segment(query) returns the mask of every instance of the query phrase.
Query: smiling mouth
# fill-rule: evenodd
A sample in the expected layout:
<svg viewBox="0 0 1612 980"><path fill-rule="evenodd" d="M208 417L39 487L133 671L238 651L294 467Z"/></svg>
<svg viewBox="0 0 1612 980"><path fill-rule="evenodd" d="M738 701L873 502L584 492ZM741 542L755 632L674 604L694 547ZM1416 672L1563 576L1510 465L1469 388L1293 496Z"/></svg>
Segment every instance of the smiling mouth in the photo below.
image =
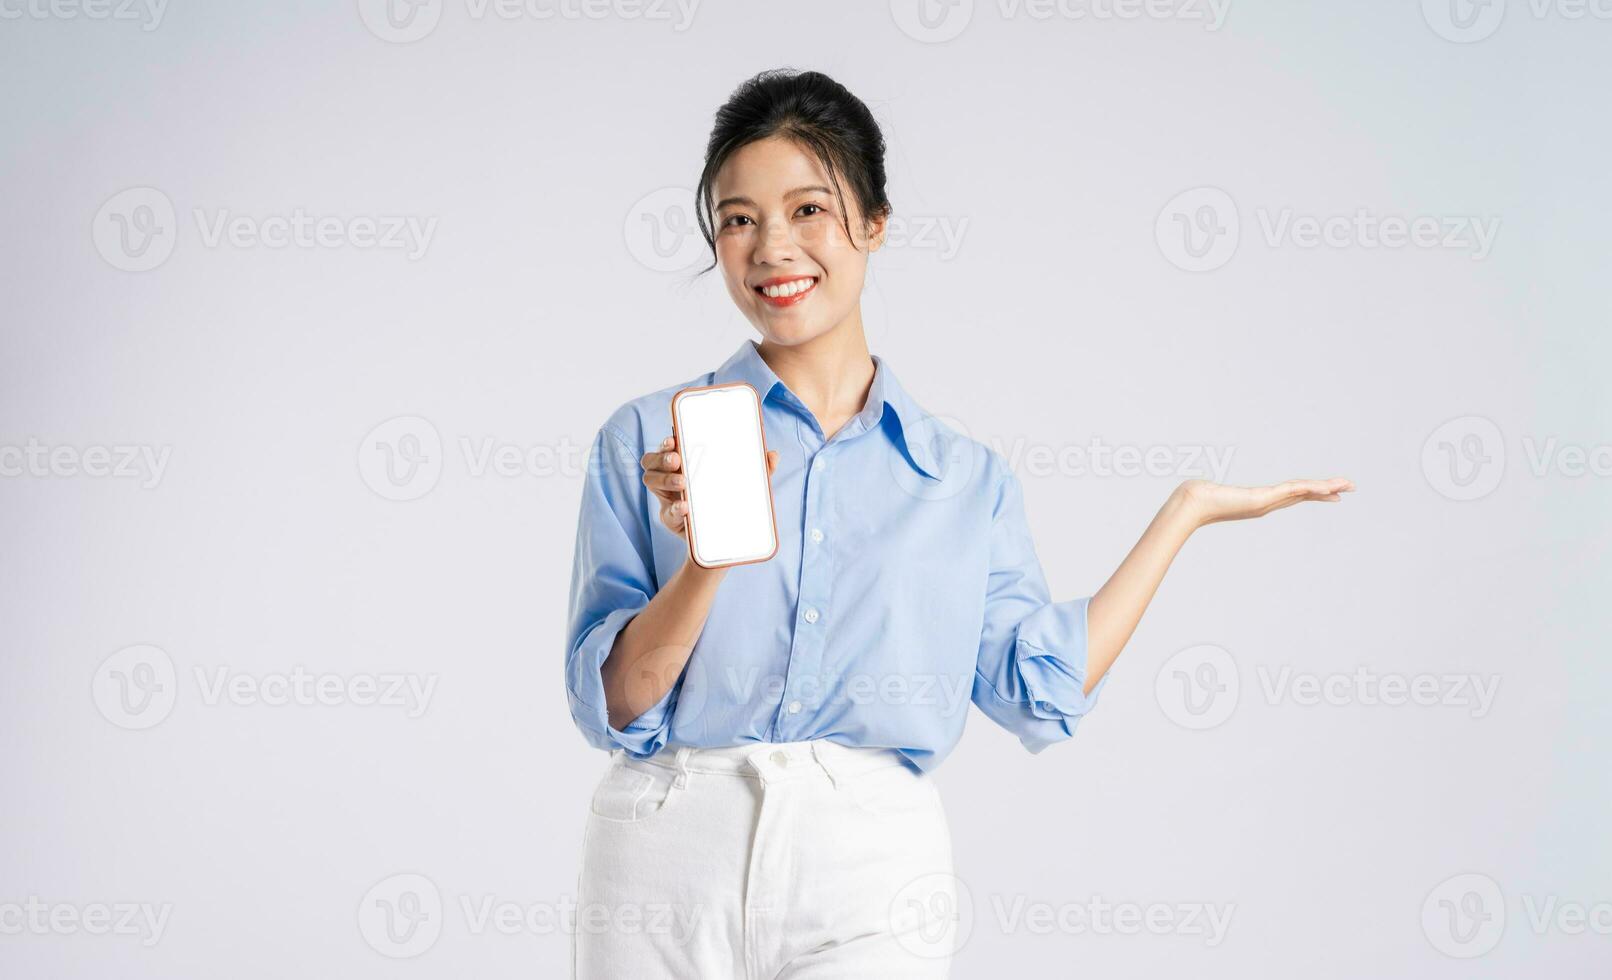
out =
<svg viewBox="0 0 1612 980"><path fill-rule="evenodd" d="M819 278L806 276L779 282L775 282L753 287L754 291L772 306L781 307L793 305L802 301L815 289Z"/></svg>

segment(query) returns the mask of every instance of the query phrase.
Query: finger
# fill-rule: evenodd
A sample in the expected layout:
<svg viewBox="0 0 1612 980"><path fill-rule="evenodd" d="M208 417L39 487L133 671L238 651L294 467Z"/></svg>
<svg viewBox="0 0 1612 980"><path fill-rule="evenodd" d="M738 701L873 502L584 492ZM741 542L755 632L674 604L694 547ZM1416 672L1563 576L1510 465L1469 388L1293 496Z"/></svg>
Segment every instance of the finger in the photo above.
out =
<svg viewBox="0 0 1612 980"><path fill-rule="evenodd" d="M674 533L682 533L686 521L687 507L686 502L678 500L662 508L660 516L663 524Z"/></svg>
<svg viewBox="0 0 1612 980"><path fill-rule="evenodd" d="M644 454L641 460L641 466L646 471L655 471L674 472L680 470L680 456L675 452L664 453L656 452Z"/></svg>
<svg viewBox="0 0 1612 980"><path fill-rule="evenodd" d="M1288 493L1329 493L1346 492L1354 490L1354 483L1346 478L1339 478L1296 480L1288 481L1280 486L1287 488Z"/></svg>
<svg viewBox="0 0 1612 980"><path fill-rule="evenodd" d="M686 477L680 472L671 472L660 470L645 470L641 478L646 486L657 492L678 495L686 484Z"/></svg>
<svg viewBox="0 0 1612 980"><path fill-rule="evenodd" d="M644 469L675 470L680 467L680 459L678 454L675 450L675 440L671 437L667 437L656 450L644 454L641 458L641 465Z"/></svg>
<svg viewBox="0 0 1612 980"><path fill-rule="evenodd" d="M766 463L769 476L775 472L779 459L779 455L778 451L769 450L766 454Z"/></svg>

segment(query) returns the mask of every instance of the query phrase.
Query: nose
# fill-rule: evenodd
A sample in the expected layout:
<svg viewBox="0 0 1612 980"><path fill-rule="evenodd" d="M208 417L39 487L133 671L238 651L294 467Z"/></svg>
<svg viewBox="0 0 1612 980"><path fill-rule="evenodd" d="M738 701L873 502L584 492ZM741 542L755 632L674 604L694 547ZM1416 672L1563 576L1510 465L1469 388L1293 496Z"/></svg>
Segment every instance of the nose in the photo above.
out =
<svg viewBox="0 0 1612 980"><path fill-rule="evenodd" d="M762 223L752 257L754 263L760 265L774 265L794 260L799 254L798 246L794 239L789 222L785 221L768 220Z"/></svg>

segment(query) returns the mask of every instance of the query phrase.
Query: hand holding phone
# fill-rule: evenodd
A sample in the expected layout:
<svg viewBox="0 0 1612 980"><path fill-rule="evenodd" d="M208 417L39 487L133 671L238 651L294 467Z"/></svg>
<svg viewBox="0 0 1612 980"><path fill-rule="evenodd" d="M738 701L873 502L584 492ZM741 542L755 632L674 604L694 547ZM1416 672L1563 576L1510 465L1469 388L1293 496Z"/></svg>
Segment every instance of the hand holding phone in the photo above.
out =
<svg viewBox="0 0 1612 980"><path fill-rule="evenodd" d="M758 398L751 386L740 384L685 389L672 402L673 435L642 457L643 481L659 502L661 523L689 543L691 560L702 567L713 568L766 560L776 552L777 543L770 491L770 477L776 469L779 453L766 449Z"/></svg>

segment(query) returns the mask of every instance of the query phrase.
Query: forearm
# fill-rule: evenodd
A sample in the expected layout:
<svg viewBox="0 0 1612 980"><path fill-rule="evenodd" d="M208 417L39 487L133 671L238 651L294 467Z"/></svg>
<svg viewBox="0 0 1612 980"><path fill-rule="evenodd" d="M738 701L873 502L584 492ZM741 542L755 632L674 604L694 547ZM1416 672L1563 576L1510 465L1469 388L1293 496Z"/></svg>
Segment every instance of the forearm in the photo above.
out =
<svg viewBox="0 0 1612 980"><path fill-rule="evenodd" d="M655 705L677 681L701 633L726 570L703 568L687 560L618 635L601 669L610 726L620 730Z"/></svg>
<svg viewBox="0 0 1612 980"><path fill-rule="evenodd" d="M1087 647L1085 693L1090 693L1119 655L1130 638L1175 556L1197 525L1181 492L1177 491L1171 495L1118 568L1090 601L1087 610Z"/></svg>

